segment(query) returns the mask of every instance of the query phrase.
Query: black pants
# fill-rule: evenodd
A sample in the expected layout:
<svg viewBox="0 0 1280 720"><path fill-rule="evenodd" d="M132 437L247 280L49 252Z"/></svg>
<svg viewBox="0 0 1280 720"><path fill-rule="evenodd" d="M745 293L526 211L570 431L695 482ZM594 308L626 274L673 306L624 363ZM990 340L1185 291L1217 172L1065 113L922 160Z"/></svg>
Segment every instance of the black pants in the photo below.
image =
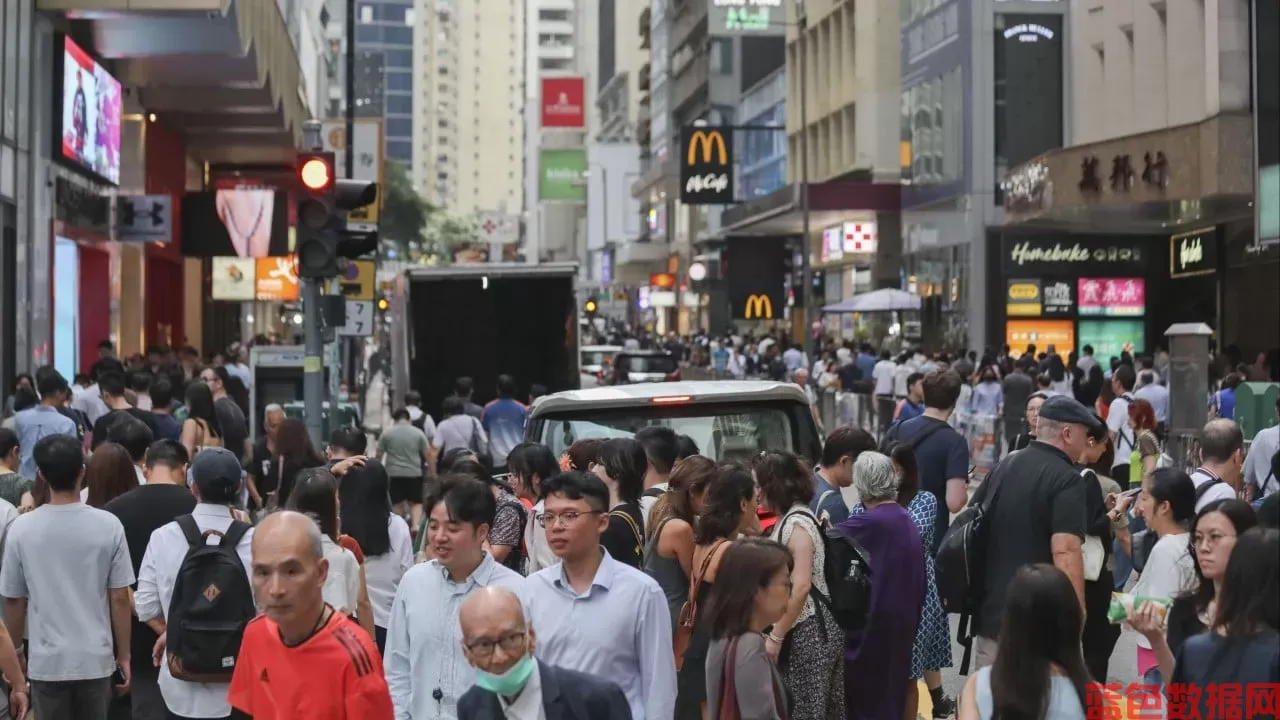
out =
<svg viewBox="0 0 1280 720"><path fill-rule="evenodd" d="M1112 479L1116 481L1123 489L1134 489L1130 483L1130 463L1126 463L1115 466L1112 470Z"/></svg>
<svg viewBox="0 0 1280 720"><path fill-rule="evenodd" d="M107 720L113 695L111 677L90 680L64 681L31 681L31 693L32 707L38 720Z"/></svg>
<svg viewBox="0 0 1280 720"><path fill-rule="evenodd" d="M1114 583L1112 571L1104 568L1101 572L1097 581L1085 581L1085 602L1087 617L1082 636L1082 646L1085 663L1095 682L1106 683L1109 661L1121 632L1120 626L1110 623L1107 614Z"/></svg>
<svg viewBox="0 0 1280 720"><path fill-rule="evenodd" d="M387 629L375 625L375 642L380 654L385 655L385 649L387 637Z"/></svg>

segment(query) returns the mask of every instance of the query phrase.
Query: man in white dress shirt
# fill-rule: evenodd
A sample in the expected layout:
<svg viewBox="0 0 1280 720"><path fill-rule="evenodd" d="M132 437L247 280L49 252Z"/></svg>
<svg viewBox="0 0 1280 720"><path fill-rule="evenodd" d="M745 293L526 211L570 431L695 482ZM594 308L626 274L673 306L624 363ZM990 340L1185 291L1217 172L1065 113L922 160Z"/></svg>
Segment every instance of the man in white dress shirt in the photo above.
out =
<svg viewBox="0 0 1280 720"><path fill-rule="evenodd" d="M384 659L385 671L397 720L457 720L457 701L476 681L476 672L464 655L459 616L464 599L479 588L500 587L520 592L526 579L497 562L484 548L496 511L496 499L488 486L470 477L446 476L424 500L427 538L434 560L412 567L401 580L393 602Z"/></svg>

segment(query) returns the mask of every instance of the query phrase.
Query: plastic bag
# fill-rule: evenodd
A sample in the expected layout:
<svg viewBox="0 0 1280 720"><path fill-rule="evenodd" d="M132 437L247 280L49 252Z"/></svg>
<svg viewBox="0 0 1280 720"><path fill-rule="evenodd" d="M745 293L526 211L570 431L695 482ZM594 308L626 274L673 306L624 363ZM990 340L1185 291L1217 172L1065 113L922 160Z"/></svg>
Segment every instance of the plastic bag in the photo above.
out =
<svg viewBox="0 0 1280 720"><path fill-rule="evenodd" d="M1156 611L1162 622L1166 618L1171 602L1168 598L1153 597L1113 592L1107 612L1107 616L1111 624L1119 624L1128 620L1138 609L1147 604L1152 604L1156 607Z"/></svg>

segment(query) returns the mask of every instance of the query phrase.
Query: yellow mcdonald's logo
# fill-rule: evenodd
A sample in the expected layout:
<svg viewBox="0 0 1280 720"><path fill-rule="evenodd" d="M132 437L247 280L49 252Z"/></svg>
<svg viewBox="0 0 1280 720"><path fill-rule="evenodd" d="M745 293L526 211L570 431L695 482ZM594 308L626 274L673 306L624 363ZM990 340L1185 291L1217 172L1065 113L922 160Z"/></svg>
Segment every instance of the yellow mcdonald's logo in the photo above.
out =
<svg viewBox="0 0 1280 720"><path fill-rule="evenodd" d="M755 294L748 297L744 309L744 319L750 319L754 318L769 319L773 319L773 310L771 300L767 295L761 294Z"/></svg>
<svg viewBox="0 0 1280 720"><path fill-rule="evenodd" d="M697 152L700 145L702 149L702 163L711 164L716 148L718 151L719 165L728 166L728 153L726 143L722 132L718 130L708 131L698 130L691 135L687 152L687 165L692 166L696 164Z"/></svg>

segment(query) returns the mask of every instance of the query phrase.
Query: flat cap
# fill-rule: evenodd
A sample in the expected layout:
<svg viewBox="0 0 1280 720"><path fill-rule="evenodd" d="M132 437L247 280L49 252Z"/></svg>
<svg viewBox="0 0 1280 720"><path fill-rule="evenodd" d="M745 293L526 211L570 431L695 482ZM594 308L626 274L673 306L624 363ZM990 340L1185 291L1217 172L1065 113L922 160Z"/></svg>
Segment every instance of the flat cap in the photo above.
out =
<svg viewBox="0 0 1280 720"><path fill-rule="evenodd" d="M1048 397L1041 406L1039 414L1041 418L1059 422L1083 425L1087 428L1095 428L1100 420L1095 413L1073 398L1063 394L1058 394Z"/></svg>

